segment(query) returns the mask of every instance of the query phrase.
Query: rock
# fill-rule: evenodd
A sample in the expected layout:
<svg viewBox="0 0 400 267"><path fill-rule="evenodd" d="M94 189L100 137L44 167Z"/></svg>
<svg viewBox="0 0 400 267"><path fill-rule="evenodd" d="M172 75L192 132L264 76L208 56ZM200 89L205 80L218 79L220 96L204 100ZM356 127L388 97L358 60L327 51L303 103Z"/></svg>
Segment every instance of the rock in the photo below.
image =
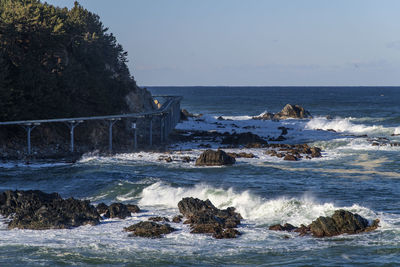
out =
<svg viewBox="0 0 400 267"><path fill-rule="evenodd" d="M210 150L205 150L199 157L196 161L195 165L198 166L213 166L230 165L234 164L236 161L234 158L228 155L222 150L216 150L218 151Z"/></svg>
<svg viewBox="0 0 400 267"><path fill-rule="evenodd" d="M273 119L278 119L278 120L291 118L300 119L308 118L312 118L311 114L302 107L299 105L295 105L287 104L280 112L276 113L273 117Z"/></svg>
<svg viewBox="0 0 400 267"><path fill-rule="evenodd" d="M226 154L236 159L237 158L255 158L255 155L251 153L242 152L238 153L228 153Z"/></svg>
<svg viewBox="0 0 400 267"><path fill-rule="evenodd" d="M217 209L208 199L205 201L195 198L190 197L188 198L183 198L178 204L179 211L184 215L182 216L188 217L197 213L197 212L208 211L206 210L216 211Z"/></svg>
<svg viewBox="0 0 400 267"><path fill-rule="evenodd" d="M263 145L269 144L264 139L257 135L250 132L245 132L247 133L233 133L230 135L223 137L221 144L235 145L236 146L241 145L245 145L257 143Z"/></svg>
<svg viewBox="0 0 400 267"><path fill-rule="evenodd" d="M342 210L336 210L332 217L320 217L314 221L308 226L302 224L300 227L296 227L290 224L280 225L274 225L269 227L270 230L281 231L289 231L298 232L300 236L311 234L315 237L328 237L335 236L343 234L355 234L365 232L373 231L379 227L379 219L374 220L370 226L368 221L364 218L357 214L354 214L348 211Z"/></svg>
<svg viewBox="0 0 400 267"><path fill-rule="evenodd" d="M269 138L269 141L273 141L278 142L284 141L287 139L283 136L281 135L276 138Z"/></svg>
<svg viewBox="0 0 400 267"><path fill-rule="evenodd" d="M298 228L290 224L286 223L283 226L279 224L270 226L269 229L269 230L280 231L289 231L289 232L294 230L298 229Z"/></svg>
<svg viewBox="0 0 400 267"><path fill-rule="evenodd" d="M310 147L311 156L312 158L321 157L322 157L321 150L320 148L316 147L312 147L311 149ZM306 153L309 154L310 154L310 153Z"/></svg>
<svg viewBox="0 0 400 267"><path fill-rule="evenodd" d="M157 217L152 217L148 218L149 221L160 222L170 222L170 220L168 218L159 216L155 216Z"/></svg>
<svg viewBox="0 0 400 267"><path fill-rule="evenodd" d="M108 210L108 206L106 204L102 202L103 203L99 203L96 207L96 209L99 214L103 214L107 212Z"/></svg>
<svg viewBox="0 0 400 267"><path fill-rule="evenodd" d="M178 216L174 216L172 220L172 222L177 223L183 222L182 221L183 216L181 215L176 215Z"/></svg>
<svg viewBox="0 0 400 267"><path fill-rule="evenodd" d="M138 213L140 212L140 208L136 205L132 204L128 204L126 205L129 212L134 213Z"/></svg>
<svg viewBox="0 0 400 267"><path fill-rule="evenodd" d="M262 113L262 114L258 116L252 117L252 119L261 120L272 120L272 119L274 115L273 113L266 112Z"/></svg>
<svg viewBox="0 0 400 267"><path fill-rule="evenodd" d="M183 120L188 120L189 116L191 118L198 118L202 116L202 114L196 115L189 112L185 109L182 109L180 113L180 119Z"/></svg>
<svg viewBox="0 0 400 267"><path fill-rule="evenodd" d="M209 200L203 201L196 198L183 198L178 204L179 211L188 219L183 223L190 224L192 230L191 233L205 233L212 234L216 238L233 238L240 234L237 230L233 229L239 224L242 218L240 214L235 212L235 208L231 207L224 210L217 209Z"/></svg>
<svg viewBox="0 0 400 267"><path fill-rule="evenodd" d="M280 130L281 130L281 136L289 134L288 133L288 128L282 126L277 128Z"/></svg>
<svg viewBox="0 0 400 267"><path fill-rule="evenodd" d="M9 228L32 229L38 230L47 229L66 229L76 227L87 224L95 225L99 223L101 218L95 207L86 200L78 200L73 198L63 199L56 193L48 194L38 190L20 191L6 191L0 194L0 214L6 217L10 216Z"/></svg>
<svg viewBox="0 0 400 267"><path fill-rule="evenodd" d="M310 147L309 145L305 144L290 145L288 144L268 144L268 150L264 153L273 156L280 157L280 158L284 157L285 160L298 160L301 158L305 157L308 159L319 157L322 157L321 150L320 148L316 147Z"/></svg>
<svg viewBox="0 0 400 267"><path fill-rule="evenodd" d="M104 217L109 218L117 218L124 219L127 217L131 216L131 212L129 211L127 206L121 203L114 203L109 206L107 211L104 216Z"/></svg>
<svg viewBox="0 0 400 267"><path fill-rule="evenodd" d="M379 220L375 220L373 224L370 227L367 220L359 215L358 214L354 214L348 211L342 210L336 210L332 217L325 217L321 216L316 220L311 223L309 227L312 235L316 237L327 237L339 235L344 234L355 234L368 231L372 231L378 227Z"/></svg>
<svg viewBox="0 0 400 267"><path fill-rule="evenodd" d="M286 154L284 158L284 160L289 161L297 161L298 159L298 158L291 154Z"/></svg>
<svg viewBox="0 0 400 267"><path fill-rule="evenodd" d="M153 222L148 221L144 221L130 226L123 229L126 231L131 232L133 233L128 236L135 236L151 238L161 238L163 235L168 234L176 230L176 229L172 228L169 224L160 224Z"/></svg>
<svg viewBox="0 0 400 267"><path fill-rule="evenodd" d="M182 162L187 163L191 162L191 158L189 156L185 156L183 157L182 158Z"/></svg>

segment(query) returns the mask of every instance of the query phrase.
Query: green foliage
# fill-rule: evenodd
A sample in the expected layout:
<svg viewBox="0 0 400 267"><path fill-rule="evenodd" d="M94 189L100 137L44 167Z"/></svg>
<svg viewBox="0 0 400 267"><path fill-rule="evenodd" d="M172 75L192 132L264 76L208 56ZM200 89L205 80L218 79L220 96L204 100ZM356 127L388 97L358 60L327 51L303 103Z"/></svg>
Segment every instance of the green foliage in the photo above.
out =
<svg viewBox="0 0 400 267"><path fill-rule="evenodd" d="M127 93L136 89L136 84L126 65L127 55L111 33L107 33L108 29L103 26L98 16L85 9L76 2L72 9L55 7L37 0L0 0L0 121L47 118L113 114L121 112L126 109L124 98Z"/></svg>

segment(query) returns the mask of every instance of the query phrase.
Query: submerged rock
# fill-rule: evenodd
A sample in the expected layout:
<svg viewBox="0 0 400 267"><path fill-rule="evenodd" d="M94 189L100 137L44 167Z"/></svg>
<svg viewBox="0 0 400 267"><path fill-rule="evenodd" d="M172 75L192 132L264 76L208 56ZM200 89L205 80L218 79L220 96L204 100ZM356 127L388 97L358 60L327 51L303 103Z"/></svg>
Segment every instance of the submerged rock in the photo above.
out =
<svg viewBox="0 0 400 267"><path fill-rule="evenodd" d="M100 216L95 207L87 200L79 200L72 198L65 199L61 198L59 194L55 193L49 194L38 190L20 191L6 191L0 194L0 214L7 217L10 216L11 220L8 226L9 228L32 229L38 230L47 229L64 229L76 227L87 224L95 225L100 223Z"/></svg>
<svg viewBox="0 0 400 267"><path fill-rule="evenodd" d="M242 218L240 214L236 212L234 208L230 207L224 210L217 209L209 200L204 201L199 199L189 197L191 198L183 198L178 204L179 211L188 219L183 223L189 224L192 230L191 233L205 233L212 234L216 238L233 238L240 234L235 228L239 224Z"/></svg>
<svg viewBox="0 0 400 267"><path fill-rule="evenodd" d="M154 222L148 221L144 221L130 226L123 229L126 231L131 232L133 233L128 236L134 236L152 238L160 238L164 235L168 234L174 231L177 231L168 224L159 224Z"/></svg>
<svg viewBox="0 0 400 267"><path fill-rule="evenodd" d="M234 164L236 162L235 158L232 157L228 155L222 150L216 150L218 151L210 150L205 150L199 157L196 161L195 165L198 166L213 166L230 165Z"/></svg>
<svg viewBox="0 0 400 267"><path fill-rule="evenodd" d="M334 212L333 216L329 217L324 217L322 216L315 220L308 226L302 225L299 227L295 227L291 224L279 225L274 225L269 227L269 230L282 231L291 231L300 233L300 235L305 235L310 234L316 237L328 237L335 236L343 234L356 234L364 232L368 232L377 229L379 226L379 219L374 220L370 226L367 220L359 215L341 209Z"/></svg>

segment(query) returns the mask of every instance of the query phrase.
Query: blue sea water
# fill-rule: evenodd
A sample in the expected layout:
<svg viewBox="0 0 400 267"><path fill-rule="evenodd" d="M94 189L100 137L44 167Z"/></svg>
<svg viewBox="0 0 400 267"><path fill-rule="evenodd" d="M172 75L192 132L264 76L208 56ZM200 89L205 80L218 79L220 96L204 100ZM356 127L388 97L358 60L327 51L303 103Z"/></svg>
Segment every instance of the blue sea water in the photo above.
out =
<svg viewBox="0 0 400 267"><path fill-rule="evenodd" d="M242 132L250 130L266 138L279 136L279 126L289 127L286 143L308 143L322 148L323 158L290 162L266 155L262 149L248 149L243 151L255 153L256 159L238 159L237 165L226 167L195 167L194 162L184 163L179 159L185 156L195 159L203 150L196 141L171 146L174 151L169 154L140 152L106 157L87 155L74 164L62 163L36 162L28 166L20 162L4 162L0 164L0 190L15 189L37 189L49 192L58 192L63 196L90 200L94 203L105 202L137 203L144 211L126 219L109 219L96 226L84 226L69 230L8 230L4 224L0 225L0 266L32 266L36 265L67 266L103 265L110 266L305 266L400 266L400 146L394 146L400 138L400 87L149 87L154 95L183 95L182 107L193 113L203 113L201 120L189 120L178 125L178 129L193 130L233 131ZM232 205L245 217L238 229L243 235L233 240L217 240L207 235L191 234L187 225L171 223L178 231L159 239L131 238L122 228L156 215L171 217L179 213L177 206L178 201L187 196L209 199L221 209ZM325 238L300 237L296 234L270 231L268 227L275 223L307 224L319 217L331 215L339 207L357 213L370 220L380 219L380 228L374 232ZM250 118L265 112L279 112L286 103L298 104L310 111L314 118L304 120L258 121ZM161 159L165 156L171 156L174 162L168 163ZM220 115L227 120L216 120ZM216 148L219 144L209 143Z"/></svg>

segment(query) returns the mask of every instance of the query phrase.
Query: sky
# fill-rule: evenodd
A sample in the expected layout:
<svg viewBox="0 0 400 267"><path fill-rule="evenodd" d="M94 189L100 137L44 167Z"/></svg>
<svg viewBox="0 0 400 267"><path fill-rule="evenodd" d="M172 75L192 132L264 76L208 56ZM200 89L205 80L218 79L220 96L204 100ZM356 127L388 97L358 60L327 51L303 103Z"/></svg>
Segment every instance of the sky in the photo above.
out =
<svg viewBox="0 0 400 267"><path fill-rule="evenodd" d="M303 86L400 86L400 0L217 0L79 0L80 5L99 15L102 22L116 37L118 41L128 53L128 65L139 86ZM46 2L62 7L72 7L74 0L46 0Z"/></svg>

